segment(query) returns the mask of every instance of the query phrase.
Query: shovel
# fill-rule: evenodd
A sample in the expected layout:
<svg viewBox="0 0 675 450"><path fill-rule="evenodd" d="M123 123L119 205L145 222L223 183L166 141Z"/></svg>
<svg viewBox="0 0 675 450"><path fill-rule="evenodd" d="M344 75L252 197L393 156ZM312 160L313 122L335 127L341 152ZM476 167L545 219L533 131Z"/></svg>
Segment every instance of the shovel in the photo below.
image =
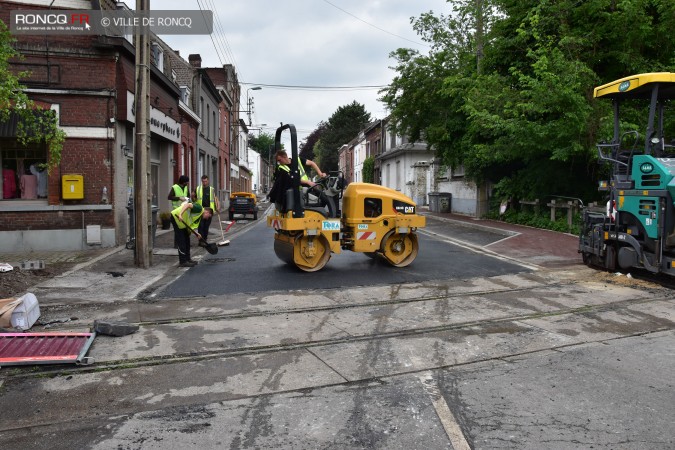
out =
<svg viewBox="0 0 675 450"><path fill-rule="evenodd" d="M220 218L220 214L218 211L218 218L221 231L222 239L222 241L218 242L217 245L220 246L226 246L230 244L230 241L225 239L223 230L221 216ZM230 222L227 228L228 231L234 222Z"/></svg>
<svg viewBox="0 0 675 450"><path fill-rule="evenodd" d="M218 252L218 247L216 244L207 242L193 229L179 217L179 221L180 219L183 224L185 224L188 229L194 234L198 237L199 241L200 242L204 244L204 246L208 253L213 254L217 254Z"/></svg>

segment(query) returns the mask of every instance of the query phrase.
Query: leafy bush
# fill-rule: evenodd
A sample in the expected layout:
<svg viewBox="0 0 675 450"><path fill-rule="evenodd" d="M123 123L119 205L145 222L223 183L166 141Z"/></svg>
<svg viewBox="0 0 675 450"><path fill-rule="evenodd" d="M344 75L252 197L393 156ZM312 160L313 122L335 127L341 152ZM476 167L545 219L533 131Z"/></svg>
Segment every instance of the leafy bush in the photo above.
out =
<svg viewBox="0 0 675 450"><path fill-rule="evenodd" d="M374 157L371 156L365 159L363 163L362 176L362 181L369 183L374 183Z"/></svg>
<svg viewBox="0 0 675 450"><path fill-rule="evenodd" d="M567 222L566 214L563 209L557 212L555 221L551 222L548 209L546 215L527 211L517 211L513 209L508 209L503 215L499 215L498 208L487 213L487 218L521 225L578 235L581 230L581 225L582 219L580 213L576 213L573 217L572 224L571 229Z"/></svg>

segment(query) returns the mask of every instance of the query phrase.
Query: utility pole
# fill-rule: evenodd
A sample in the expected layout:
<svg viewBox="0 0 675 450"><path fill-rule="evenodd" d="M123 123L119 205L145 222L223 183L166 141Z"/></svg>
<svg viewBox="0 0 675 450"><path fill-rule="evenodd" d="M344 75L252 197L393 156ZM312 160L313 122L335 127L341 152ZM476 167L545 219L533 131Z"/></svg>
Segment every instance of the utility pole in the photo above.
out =
<svg viewBox="0 0 675 450"><path fill-rule="evenodd" d="M136 52L135 59L136 70L135 95L135 104L136 108L135 123L134 183L135 237L135 266L141 268L149 268L152 264L152 247L150 240L152 227L151 218L151 199L149 190L150 168L149 158L150 140L149 128L150 114L150 105L149 98L150 94L149 41L149 27L136 27L134 42ZM136 0L136 14L147 14L150 10L150 0Z"/></svg>
<svg viewBox="0 0 675 450"><path fill-rule="evenodd" d="M275 164L274 165L273 160L275 153L275 146L274 144L270 144L268 148L268 178L269 182L268 187L268 192L272 187L273 183L273 179Z"/></svg>
<svg viewBox="0 0 675 450"><path fill-rule="evenodd" d="M252 124L251 118L252 110L253 98L248 98L247 101L247 109L249 125L250 127Z"/></svg>
<svg viewBox="0 0 675 450"><path fill-rule="evenodd" d="M251 118L253 106L253 97L249 97L249 91L254 90L260 90L263 88L259 86L255 86L247 89L247 109L249 125L250 127L252 124Z"/></svg>

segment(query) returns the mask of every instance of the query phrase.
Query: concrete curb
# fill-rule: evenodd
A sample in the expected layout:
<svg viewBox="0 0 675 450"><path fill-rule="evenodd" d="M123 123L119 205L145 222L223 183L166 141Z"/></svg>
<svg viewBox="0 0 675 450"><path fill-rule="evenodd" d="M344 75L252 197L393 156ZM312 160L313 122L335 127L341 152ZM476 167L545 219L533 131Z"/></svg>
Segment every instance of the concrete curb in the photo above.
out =
<svg viewBox="0 0 675 450"><path fill-rule="evenodd" d="M421 212L419 214L431 219L454 224L460 226L468 228L477 228L489 232L506 236L516 236L522 233L519 232L508 230L503 229L480 224L474 223L438 216L425 212Z"/></svg>
<svg viewBox="0 0 675 450"><path fill-rule="evenodd" d="M59 278L68 276L93 264L99 261L115 254L127 248L123 245L121 246L113 247L111 250L89 260L78 264L71 269L55 277L55 278Z"/></svg>

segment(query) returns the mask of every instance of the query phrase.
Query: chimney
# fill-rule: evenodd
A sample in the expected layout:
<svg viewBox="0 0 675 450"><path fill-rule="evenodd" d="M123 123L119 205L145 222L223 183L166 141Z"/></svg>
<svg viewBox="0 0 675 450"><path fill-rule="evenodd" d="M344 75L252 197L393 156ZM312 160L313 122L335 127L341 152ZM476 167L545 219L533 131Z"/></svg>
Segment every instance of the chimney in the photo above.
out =
<svg viewBox="0 0 675 450"><path fill-rule="evenodd" d="M200 54L190 54L189 57L189 64L196 68L201 68L201 64L202 60Z"/></svg>

